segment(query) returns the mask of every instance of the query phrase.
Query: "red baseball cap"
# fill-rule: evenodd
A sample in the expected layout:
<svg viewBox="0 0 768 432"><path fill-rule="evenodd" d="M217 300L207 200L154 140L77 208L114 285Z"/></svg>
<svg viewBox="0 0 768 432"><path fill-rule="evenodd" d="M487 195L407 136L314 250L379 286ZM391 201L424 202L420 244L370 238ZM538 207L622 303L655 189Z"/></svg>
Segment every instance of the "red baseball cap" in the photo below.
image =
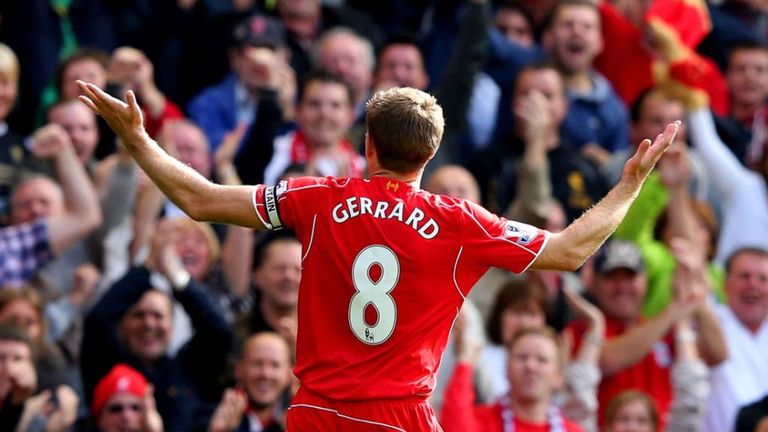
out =
<svg viewBox="0 0 768 432"><path fill-rule="evenodd" d="M98 417L106 404L115 394L123 392L132 394L140 398L144 397L148 387L148 383L145 377L140 373L126 364L118 364L112 368L108 374L101 379L95 387L92 404L92 412L94 417Z"/></svg>

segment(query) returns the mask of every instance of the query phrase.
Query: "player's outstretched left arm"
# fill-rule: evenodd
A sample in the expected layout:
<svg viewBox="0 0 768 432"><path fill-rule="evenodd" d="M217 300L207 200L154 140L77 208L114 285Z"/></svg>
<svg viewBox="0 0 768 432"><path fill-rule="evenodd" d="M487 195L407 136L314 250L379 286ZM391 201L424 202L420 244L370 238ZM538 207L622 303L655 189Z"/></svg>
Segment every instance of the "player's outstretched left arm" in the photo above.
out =
<svg viewBox="0 0 768 432"><path fill-rule="evenodd" d="M258 229L264 227L251 204L252 187L242 186L226 186L214 184L194 170L169 155L153 140L149 137L143 125L142 114L134 93L129 90L125 95L125 102L111 96L93 84L76 81L82 93L78 98L93 111L102 117L121 140L126 149L163 193L188 215L195 220L234 224Z"/></svg>
<svg viewBox="0 0 768 432"><path fill-rule="evenodd" d="M621 180L598 204L589 210L560 233L552 234L548 244L534 263L532 268L571 271L575 271L595 252L616 229L625 216L630 206L637 196L648 175L664 153L671 145L681 123L677 121L667 125L663 133L658 135L652 143L648 138L640 143L634 156L626 162Z"/></svg>

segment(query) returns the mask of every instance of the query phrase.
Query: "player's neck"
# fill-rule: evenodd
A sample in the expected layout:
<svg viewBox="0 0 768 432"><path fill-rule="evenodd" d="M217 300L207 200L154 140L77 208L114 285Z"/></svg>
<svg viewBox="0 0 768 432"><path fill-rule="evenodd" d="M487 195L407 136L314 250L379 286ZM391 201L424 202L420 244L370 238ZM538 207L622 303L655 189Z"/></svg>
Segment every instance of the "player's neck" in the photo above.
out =
<svg viewBox="0 0 768 432"><path fill-rule="evenodd" d="M548 420L548 415L550 400L547 398L543 400L533 401L522 401L512 398L511 403L511 407L515 418L518 418L526 422L536 424L545 424Z"/></svg>
<svg viewBox="0 0 768 432"><path fill-rule="evenodd" d="M415 189L420 189L421 180L423 172L423 170L419 170L418 172L405 174L396 172L387 169L379 168L369 173L369 177L382 177L389 178L403 182L408 184Z"/></svg>

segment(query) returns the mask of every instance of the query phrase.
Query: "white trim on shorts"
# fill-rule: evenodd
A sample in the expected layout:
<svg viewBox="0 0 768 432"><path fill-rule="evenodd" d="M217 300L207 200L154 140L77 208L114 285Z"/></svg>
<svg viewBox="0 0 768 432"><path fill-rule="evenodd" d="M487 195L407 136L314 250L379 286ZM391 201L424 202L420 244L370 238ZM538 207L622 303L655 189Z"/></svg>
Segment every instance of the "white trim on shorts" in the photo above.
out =
<svg viewBox="0 0 768 432"><path fill-rule="evenodd" d="M395 426L373 421L356 418L340 413L336 410L328 408L307 404L295 404L289 406L288 410L295 408L310 408L333 413L337 416L346 419L353 421L379 426L390 428L394 430L402 432L407 432L403 429Z"/></svg>

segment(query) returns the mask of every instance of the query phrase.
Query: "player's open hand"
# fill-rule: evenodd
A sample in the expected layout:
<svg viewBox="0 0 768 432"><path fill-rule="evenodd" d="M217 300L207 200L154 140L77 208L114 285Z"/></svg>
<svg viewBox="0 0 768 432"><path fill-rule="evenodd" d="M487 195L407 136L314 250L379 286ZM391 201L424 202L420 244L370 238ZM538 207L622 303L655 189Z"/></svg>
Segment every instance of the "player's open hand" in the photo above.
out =
<svg viewBox="0 0 768 432"><path fill-rule="evenodd" d="M638 146L635 154L626 163L624 167L623 176L622 180L631 182L633 184L640 184L646 179L648 175L665 152L671 145L681 124L679 120L667 125L662 133L657 135L653 143L648 139L644 139Z"/></svg>
<svg viewBox="0 0 768 432"><path fill-rule="evenodd" d="M131 138L144 134L143 121L142 113L137 101L136 97L133 91L127 91L125 95L125 102L115 98L105 92L96 85L78 80L77 83L82 93L78 98L95 113L103 118L114 132L122 139L123 143L129 150L132 143L140 141Z"/></svg>

